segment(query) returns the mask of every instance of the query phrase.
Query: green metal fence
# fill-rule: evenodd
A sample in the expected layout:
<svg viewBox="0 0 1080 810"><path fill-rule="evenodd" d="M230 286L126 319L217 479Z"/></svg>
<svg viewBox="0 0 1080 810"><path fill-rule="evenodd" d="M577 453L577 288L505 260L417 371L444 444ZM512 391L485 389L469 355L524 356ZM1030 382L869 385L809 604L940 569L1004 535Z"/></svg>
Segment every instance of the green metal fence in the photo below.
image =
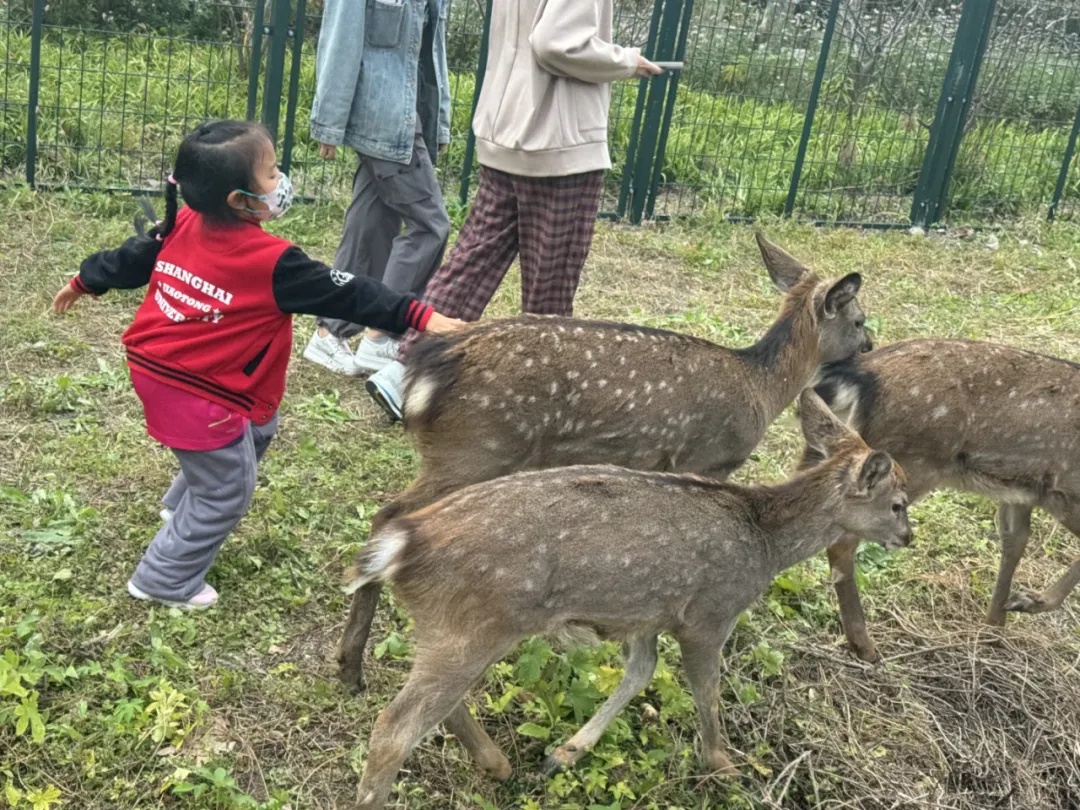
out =
<svg viewBox="0 0 1080 810"><path fill-rule="evenodd" d="M780 213L822 222L850 222L884 227L947 220L986 224L1036 211L1056 218L1072 216L1080 199L1080 176L1074 157L1080 125L1080 0L616 0L616 40L641 47L655 60L683 62L684 68L649 80L620 83L613 90L610 140L614 164L606 189L603 214L631 220L712 213L736 219ZM347 194L352 167L347 155L332 164L321 161L306 129L315 84L314 58L322 0L0 0L0 182L27 182L41 190L66 186L156 193L181 134L206 117L258 117L277 134L281 157L304 198L318 199ZM476 166L468 127L483 67L486 0L450 0L447 48L453 85L453 142L438 171L448 196L466 201Z"/></svg>

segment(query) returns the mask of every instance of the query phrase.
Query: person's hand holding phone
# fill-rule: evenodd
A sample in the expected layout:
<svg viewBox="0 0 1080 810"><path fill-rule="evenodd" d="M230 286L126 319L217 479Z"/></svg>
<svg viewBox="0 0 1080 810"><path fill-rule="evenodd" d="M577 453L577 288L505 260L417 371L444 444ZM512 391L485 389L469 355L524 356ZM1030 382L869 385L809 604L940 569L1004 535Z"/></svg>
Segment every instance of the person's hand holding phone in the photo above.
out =
<svg viewBox="0 0 1080 810"><path fill-rule="evenodd" d="M638 67L635 75L640 78L644 78L662 73L664 69L656 64L650 61L643 56L638 55Z"/></svg>

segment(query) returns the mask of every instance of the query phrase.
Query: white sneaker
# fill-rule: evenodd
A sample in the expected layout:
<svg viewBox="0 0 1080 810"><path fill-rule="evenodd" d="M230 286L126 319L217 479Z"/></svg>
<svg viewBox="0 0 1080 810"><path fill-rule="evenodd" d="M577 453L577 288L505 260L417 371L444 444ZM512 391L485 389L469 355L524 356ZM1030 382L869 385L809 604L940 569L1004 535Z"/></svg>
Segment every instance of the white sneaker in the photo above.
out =
<svg viewBox="0 0 1080 810"><path fill-rule="evenodd" d="M402 420L402 392L405 367L399 362L393 361L367 379L365 386L368 393L393 422Z"/></svg>
<svg viewBox="0 0 1080 810"><path fill-rule="evenodd" d="M185 602L177 602L156 598L142 591L130 579L127 583L127 588L129 595L138 600L155 602L166 606L192 610L200 610L212 607L218 599L218 593L211 585L205 584L201 591Z"/></svg>
<svg viewBox="0 0 1080 810"><path fill-rule="evenodd" d="M373 373L377 372L395 360L397 356L399 344L397 340L386 338L376 341L366 337L361 340L354 356L354 364L360 371Z"/></svg>
<svg viewBox="0 0 1080 810"><path fill-rule="evenodd" d="M340 373L350 376L355 376L362 372L357 367L352 354L346 341L329 333L325 336L321 336L317 327L303 353L303 358L320 365L336 373Z"/></svg>

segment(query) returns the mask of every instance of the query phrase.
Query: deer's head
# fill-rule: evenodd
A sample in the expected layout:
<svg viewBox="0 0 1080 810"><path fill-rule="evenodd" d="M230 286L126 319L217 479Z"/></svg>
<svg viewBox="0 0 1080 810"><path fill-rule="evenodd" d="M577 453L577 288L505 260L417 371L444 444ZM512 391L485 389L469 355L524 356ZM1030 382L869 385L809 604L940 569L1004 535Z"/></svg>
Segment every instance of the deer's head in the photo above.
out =
<svg viewBox="0 0 1080 810"><path fill-rule="evenodd" d="M873 345L865 325L866 317L856 297L861 285L861 276L857 273L851 273L836 281L820 282L813 285L811 304L814 308L819 326L819 347L821 365L850 358L858 353L870 351ZM759 231L755 235L765 266L774 284L782 291L786 292L817 278L809 269L776 244L772 243Z"/></svg>
<svg viewBox="0 0 1080 810"><path fill-rule="evenodd" d="M908 517L908 501L904 471L887 452L869 448L858 434L839 421L816 393L808 387L800 397L798 409L803 433L807 444L825 458L822 469L828 473L822 480L834 488L834 520L849 534L878 543L888 549L906 547L912 542L913 536Z"/></svg>

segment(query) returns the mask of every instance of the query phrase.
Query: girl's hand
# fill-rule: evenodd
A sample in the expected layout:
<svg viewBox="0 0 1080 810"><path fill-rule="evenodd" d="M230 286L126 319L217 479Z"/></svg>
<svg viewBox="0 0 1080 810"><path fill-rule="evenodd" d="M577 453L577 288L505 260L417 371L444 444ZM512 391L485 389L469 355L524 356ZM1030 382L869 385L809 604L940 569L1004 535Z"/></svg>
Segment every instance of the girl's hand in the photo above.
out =
<svg viewBox="0 0 1080 810"><path fill-rule="evenodd" d="M83 294L68 283L55 295L53 303L53 312L56 314L63 314L74 305L74 304Z"/></svg>
<svg viewBox="0 0 1080 810"><path fill-rule="evenodd" d="M334 160L336 156L336 146L332 144L319 143L319 154L322 159L327 160Z"/></svg>
<svg viewBox="0 0 1080 810"><path fill-rule="evenodd" d="M435 312L433 312L428 320L425 331L436 333L444 333L454 331L467 325L465 321L447 317Z"/></svg>

